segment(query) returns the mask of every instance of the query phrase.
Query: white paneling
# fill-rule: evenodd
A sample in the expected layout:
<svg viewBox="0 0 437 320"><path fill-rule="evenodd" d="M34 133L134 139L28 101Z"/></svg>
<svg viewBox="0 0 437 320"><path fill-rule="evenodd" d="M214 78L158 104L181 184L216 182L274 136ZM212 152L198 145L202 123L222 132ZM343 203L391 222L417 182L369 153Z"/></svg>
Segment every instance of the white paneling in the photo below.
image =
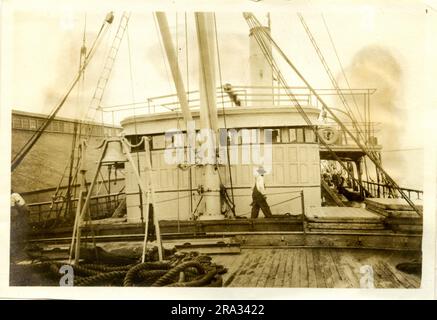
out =
<svg viewBox="0 0 437 320"><path fill-rule="evenodd" d="M285 183L284 174L284 164L279 164L275 166L274 175L274 180L275 184L283 184Z"/></svg>
<svg viewBox="0 0 437 320"><path fill-rule="evenodd" d="M284 161L283 153L285 146L279 145L275 145L273 148L273 163L283 163Z"/></svg>
<svg viewBox="0 0 437 320"><path fill-rule="evenodd" d="M289 158L288 159L289 162L296 162L298 161L297 152L297 147L295 146L289 146L288 149Z"/></svg>
<svg viewBox="0 0 437 320"><path fill-rule="evenodd" d="M301 164L299 165L300 169L300 182L303 183L308 183L308 165L306 164Z"/></svg>
<svg viewBox="0 0 437 320"><path fill-rule="evenodd" d="M297 149L299 150L299 162L305 162L307 161L307 157L308 147L306 146L301 146Z"/></svg>
<svg viewBox="0 0 437 320"><path fill-rule="evenodd" d="M298 164L289 164L289 177L288 181L290 181L290 184L296 184L298 183L300 179L299 180L298 169Z"/></svg>

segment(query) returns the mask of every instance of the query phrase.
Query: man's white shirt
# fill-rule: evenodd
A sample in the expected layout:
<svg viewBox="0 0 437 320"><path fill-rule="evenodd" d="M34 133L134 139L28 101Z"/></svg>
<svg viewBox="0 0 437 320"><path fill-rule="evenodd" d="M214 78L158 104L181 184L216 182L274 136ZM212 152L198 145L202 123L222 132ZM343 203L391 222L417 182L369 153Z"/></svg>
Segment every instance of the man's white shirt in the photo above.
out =
<svg viewBox="0 0 437 320"><path fill-rule="evenodd" d="M255 183L256 187L261 194L265 195L266 193L265 188L264 177L260 175L257 175L255 179L256 182Z"/></svg>
<svg viewBox="0 0 437 320"><path fill-rule="evenodd" d="M12 193L11 196L11 206L24 206L26 204L24 199L17 193Z"/></svg>

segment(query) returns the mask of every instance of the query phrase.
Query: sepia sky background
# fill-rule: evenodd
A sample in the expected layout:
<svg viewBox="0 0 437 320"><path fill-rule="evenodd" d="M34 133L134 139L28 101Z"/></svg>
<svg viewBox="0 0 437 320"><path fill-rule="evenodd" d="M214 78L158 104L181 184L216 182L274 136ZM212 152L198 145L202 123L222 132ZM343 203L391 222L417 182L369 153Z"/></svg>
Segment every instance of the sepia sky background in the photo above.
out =
<svg viewBox="0 0 437 320"><path fill-rule="evenodd" d="M296 14L302 13L333 73L342 87L346 86L322 18L323 14L349 81L353 88L376 88L377 92L371 99L373 120L381 123L380 141L384 146L383 160L400 184L421 189L423 178L422 170L411 169L411 161L423 163L423 120L426 98L426 76L425 53L432 44L426 37L430 19L436 19L436 11L425 3L410 1L351 2L339 1L330 6L315 2L291 1L241 2L247 6L242 8L224 1L221 7L199 6L203 10L216 10L216 15L222 82L237 85L249 85L248 40L248 27L242 15L243 10L253 11L260 20L266 22L266 13L270 11L273 37L314 88L333 88ZM119 5L102 7L78 5L61 0L60 4L51 7L14 5L8 12L7 39L3 43L8 59L9 71L6 75L8 102L8 108L39 113L48 113L57 105L77 73L86 17L86 44L89 48L108 11L114 10L115 20L86 71L85 80L71 95L59 115L66 117L82 118L85 114L102 68L105 56L115 34L123 8ZM169 69L158 38L158 32L152 12L155 7L140 7L135 0L125 9L132 11L128 31L123 40L102 103L107 106L144 101L148 98L175 92ZM167 14L174 40L178 45L181 70L190 90L198 90L197 68L198 60L193 12L199 8L182 4ZM286 76L290 85L302 85L286 64L280 63L282 71ZM133 115L132 111L115 114L115 123L127 115ZM186 67L186 40L188 44L188 73ZM329 104L338 108L340 101L330 100ZM108 113L106 119L112 119ZM140 114L142 109L134 112Z"/></svg>

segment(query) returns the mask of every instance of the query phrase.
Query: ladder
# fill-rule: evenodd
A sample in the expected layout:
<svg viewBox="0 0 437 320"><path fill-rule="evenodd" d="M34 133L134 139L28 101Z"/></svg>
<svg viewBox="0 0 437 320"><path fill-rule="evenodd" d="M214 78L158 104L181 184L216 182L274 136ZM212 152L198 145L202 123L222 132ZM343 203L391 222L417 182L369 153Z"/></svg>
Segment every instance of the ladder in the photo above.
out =
<svg viewBox="0 0 437 320"><path fill-rule="evenodd" d="M121 42L125 34L128 24L130 17L130 13L123 12L117 31L110 48L108 53L101 73L99 78L92 98L90 104L88 111L87 118L93 120L94 116L91 116L90 113L92 111L96 112L97 110L101 110L101 102L112 70L120 47Z"/></svg>
<svg viewBox="0 0 437 320"><path fill-rule="evenodd" d="M322 178L321 181L321 185L323 189L331 199L332 200L340 207L344 207L345 205L339 197L329 186Z"/></svg>

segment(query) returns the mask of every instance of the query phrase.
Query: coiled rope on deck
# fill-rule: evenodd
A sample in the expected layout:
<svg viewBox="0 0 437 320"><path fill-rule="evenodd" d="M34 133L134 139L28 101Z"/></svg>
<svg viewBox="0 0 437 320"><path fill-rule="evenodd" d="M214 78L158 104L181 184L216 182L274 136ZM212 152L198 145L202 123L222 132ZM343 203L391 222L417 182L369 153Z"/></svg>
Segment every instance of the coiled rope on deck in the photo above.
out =
<svg viewBox="0 0 437 320"><path fill-rule="evenodd" d="M212 263L212 257L205 255L200 255L196 252L177 252L166 261L147 261L143 263L123 265L119 266L91 263L87 264L76 265L55 261L48 261L22 266L19 267L24 269L40 275L39 280L43 280L47 283L53 283L58 280L65 274L60 271L62 266L70 266L73 271L73 286L119 286L130 287L134 286L171 287L220 287L223 285L222 274L228 271L223 266ZM153 260L152 255L149 255L149 259ZM26 285L33 285L27 282Z"/></svg>

